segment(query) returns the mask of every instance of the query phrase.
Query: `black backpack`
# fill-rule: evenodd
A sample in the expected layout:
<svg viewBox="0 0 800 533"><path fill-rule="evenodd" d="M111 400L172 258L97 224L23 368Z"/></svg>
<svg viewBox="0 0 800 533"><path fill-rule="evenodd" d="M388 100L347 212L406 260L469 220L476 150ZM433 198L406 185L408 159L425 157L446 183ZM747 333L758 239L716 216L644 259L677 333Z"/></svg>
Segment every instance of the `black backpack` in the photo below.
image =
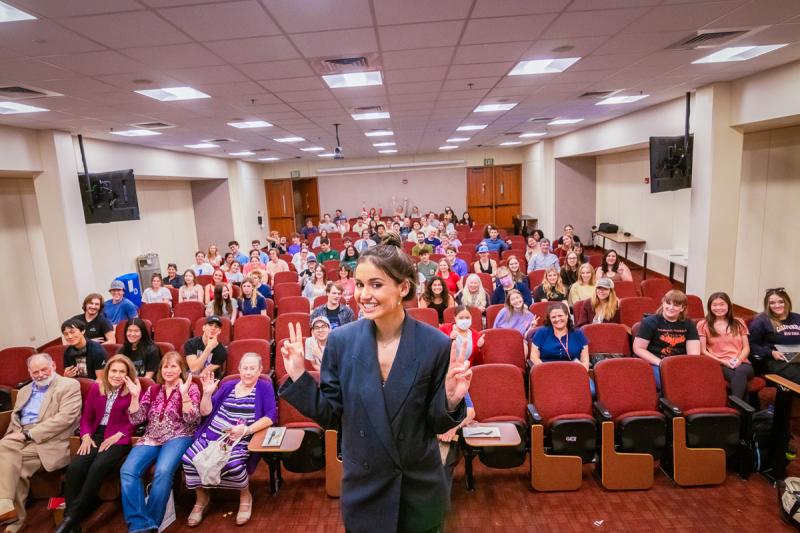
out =
<svg viewBox="0 0 800 533"><path fill-rule="evenodd" d="M751 420L751 426L752 432L750 445L753 459L753 467L755 471L760 472L768 467L767 463L768 454L771 449L771 433L773 422L773 412L767 409L754 413Z"/></svg>

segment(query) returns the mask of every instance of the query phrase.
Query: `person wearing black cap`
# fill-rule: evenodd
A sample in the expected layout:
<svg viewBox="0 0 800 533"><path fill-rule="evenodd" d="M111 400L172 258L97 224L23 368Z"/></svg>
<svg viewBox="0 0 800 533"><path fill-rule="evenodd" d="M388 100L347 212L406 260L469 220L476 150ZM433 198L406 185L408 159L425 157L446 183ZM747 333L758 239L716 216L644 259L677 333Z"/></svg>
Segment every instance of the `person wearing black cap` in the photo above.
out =
<svg viewBox="0 0 800 533"><path fill-rule="evenodd" d="M106 362L106 352L100 344L85 337L85 322L78 318L70 318L62 323L61 328L63 339L67 346L64 352L64 377L87 377L93 380L97 379L99 374L101 375Z"/></svg>
<svg viewBox="0 0 800 533"><path fill-rule="evenodd" d="M199 375L206 369L212 371L217 379L222 378L222 367L225 363L227 358L227 349L219 342L218 337L222 329L222 320L216 315L208 316L202 328L203 335L188 339L184 345L184 352L186 356L186 361L192 374Z"/></svg>

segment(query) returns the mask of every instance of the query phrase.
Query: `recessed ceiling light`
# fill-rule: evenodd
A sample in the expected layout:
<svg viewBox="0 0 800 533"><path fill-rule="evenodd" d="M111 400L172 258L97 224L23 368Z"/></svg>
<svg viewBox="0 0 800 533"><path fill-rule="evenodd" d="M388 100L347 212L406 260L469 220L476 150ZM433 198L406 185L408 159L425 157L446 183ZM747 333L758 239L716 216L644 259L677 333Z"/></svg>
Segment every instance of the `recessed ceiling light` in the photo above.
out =
<svg viewBox="0 0 800 533"><path fill-rule="evenodd" d="M365 120L386 119L390 118L390 112L368 112L366 113L362 113L352 114L351 117L355 120Z"/></svg>
<svg viewBox="0 0 800 533"><path fill-rule="evenodd" d="M614 96L606 98L596 103L595 105L612 105L630 103L649 97L650 96L646 94L644 95L618 96Z"/></svg>
<svg viewBox="0 0 800 533"><path fill-rule="evenodd" d="M393 135L393 131L389 130L375 130L371 131L365 132L365 136L369 137L390 136Z"/></svg>
<svg viewBox="0 0 800 533"><path fill-rule="evenodd" d="M445 146L441 146L437 149L442 150L450 150L459 148L459 146L457 145L443 145Z"/></svg>
<svg viewBox="0 0 800 533"><path fill-rule="evenodd" d="M481 125L467 125L461 126L456 129L456 131L474 131L481 130L487 127L486 123Z"/></svg>
<svg viewBox="0 0 800 533"><path fill-rule="evenodd" d="M552 121L547 124L549 125L566 125L578 123L584 120L583 118L578 118L580 119L557 119Z"/></svg>
<svg viewBox="0 0 800 533"><path fill-rule="evenodd" d="M240 151L238 152L233 152L229 153L229 155L234 156L251 156L255 155L255 152L249 151Z"/></svg>
<svg viewBox="0 0 800 533"><path fill-rule="evenodd" d="M380 142L371 144L375 147L382 147L395 146L396 144L395 142L387 141L383 142Z"/></svg>
<svg viewBox="0 0 800 533"><path fill-rule="evenodd" d="M521 141L507 141L500 143L500 146L512 146L521 144Z"/></svg>
<svg viewBox="0 0 800 533"><path fill-rule="evenodd" d="M692 62L694 64L711 63L737 61L745 61L781 48L787 46L787 44L778 44L776 45L746 46L725 48Z"/></svg>
<svg viewBox="0 0 800 533"><path fill-rule="evenodd" d="M370 71L366 72L361 72L327 75L323 75L322 77L326 84L332 89L341 88L368 86L382 85L382 77L380 71Z"/></svg>
<svg viewBox="0 0 800 533"><path fill-rule="evenodd" d="M0 102L0 115L14 114L29 113L49 111L48 109L31 106L15 102Z"/></svg>
<svg viewBox="0 0 800 533"><path fill-rule="evenodd" d="M271 157L260 158L257 160L262 161L279 161L280 159L279 157L269 156Z"/></svg>
<svg viewBox="0 0 800 533"><path fill-rule="evenodd" d="M292 143L304 141L305 139L301 137L294 136L290 136L290 137L279 138L273 139L275 141L281 143Z"/></svg>
<svg viewBox="0 0 800 533"><path fill-rule="evenodd" d="M318 157L329 158L331 158L335 156L335 153L325 153L323 154L317 154Z"/></svg>
<svg viewBox="0 0 800 533"><path fill-rule="evenodd" d="M211 96L198 90L188 87L173 87L171 88L165 88L133 91L135 92L160 101L176 101L198 99L210 98Z"/></svg>
<svg viewBox="0 0 800 533"><path fill-rule="evenodd" d="M204 142L202 143L184 145L185 147L193 149L219 148L218 144Z"/></svg>
<svg viewBox="0 0 800 533"><path fill-rule="evenodd" d="M464 137L454 137L446 139L446 142L465 142L470 140L470 138Z"/></svg>
<svg viewBox="0 0 800 533"><path fill-rule="evenodd" d="M262 120L255 120L253 121L229 122L228 125L237 128L241 129L254 128L261 128L270 127L274 126L270 123Z"/></svg>
<svg viewBox="0 0 800 533"><path fill-rule="evenodd" d="M506 111L511 109L515 107L518 103L501 103L499 104L486 104L480 105L476 108L475 108L474 112L478 113L483 112L491 112Z"/></svg>
<svg viewBox="0 0 800 533"><path fill-rule="evenodd" d="M577 61L581 59L580 57L574 57L572 58L548 59L521 61L513 68L509 74L510 76L555 73L563 72Z"/></svg>
<svg viewBox="0 0 800 533"><path fill-rule="evenodd" d="M379 150L379 153L384 154L389 154L396 153L399 151L395 149L387 149L385 150Z"/></svg>
<svg viewBox="0 0 800 533"><path fill-rule="evenodd" d="M305 148L301 148L301 151L310 152L324 151L323 150L325 149L322 147L309 147Z"/></svg>
<svg viewBox="0 0 800 533"><path fill-rule="evenodd" d="M0 22L7 22L27 20L36 20L36 17L33 16L12 6L0 1Z"/></svg>
<svg viewBox="0 0 800 533"><path fill-rule="evenodd" d="M109 133L116 135L130 137L137 137L152 136L161 135L161 133L156 131L141 129L132 129L130 130L112 131Z"/></svg>
<svg viewBox="0 0 800 533"><path fill-rule="evenodd" d="M540 137L546 135L546 133L544 132L533 132L529 133L524 133L520 135L519 134L519 138L527 138Z"/></svg>

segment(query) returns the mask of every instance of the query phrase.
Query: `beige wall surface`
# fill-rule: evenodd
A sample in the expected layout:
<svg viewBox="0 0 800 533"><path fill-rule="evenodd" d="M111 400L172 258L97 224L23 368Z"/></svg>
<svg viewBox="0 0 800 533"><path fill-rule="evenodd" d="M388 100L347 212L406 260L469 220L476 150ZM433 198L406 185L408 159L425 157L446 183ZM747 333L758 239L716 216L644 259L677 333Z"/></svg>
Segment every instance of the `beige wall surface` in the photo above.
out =
<svg viewBox="0 0 800 533"><path fill-rule="evenodd" d="M555 160L555 216L554 229L551 238L555 239L563 233L562 229L567 224L573 225L576 234L585 242L589 239L591 228L595 223L596 205L596 162L594 157L576 157L574 158L563 158Z"/></svg>

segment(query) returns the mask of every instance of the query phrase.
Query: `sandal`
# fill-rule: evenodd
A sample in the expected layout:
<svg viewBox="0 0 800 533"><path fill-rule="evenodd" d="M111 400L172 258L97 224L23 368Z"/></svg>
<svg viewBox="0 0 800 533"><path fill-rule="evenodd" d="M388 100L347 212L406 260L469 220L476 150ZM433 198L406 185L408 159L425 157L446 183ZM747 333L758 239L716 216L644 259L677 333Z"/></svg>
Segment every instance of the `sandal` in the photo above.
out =
<svg viewBox="0 0 800 533"><path fill-rule="evenodd" d="M240 503L238 512L236 518L236 525L241 526L247 523L251 519L252 500L248 503Z"/></svg>
<svg viewBox="0 0 800 533"><path fill-rule="evenodd" d="M195 504L192 509L192 510L187 519L187 525L190 527L195 527L199 525L202 521L207 509L208 504L204 505Z"/></svg>

